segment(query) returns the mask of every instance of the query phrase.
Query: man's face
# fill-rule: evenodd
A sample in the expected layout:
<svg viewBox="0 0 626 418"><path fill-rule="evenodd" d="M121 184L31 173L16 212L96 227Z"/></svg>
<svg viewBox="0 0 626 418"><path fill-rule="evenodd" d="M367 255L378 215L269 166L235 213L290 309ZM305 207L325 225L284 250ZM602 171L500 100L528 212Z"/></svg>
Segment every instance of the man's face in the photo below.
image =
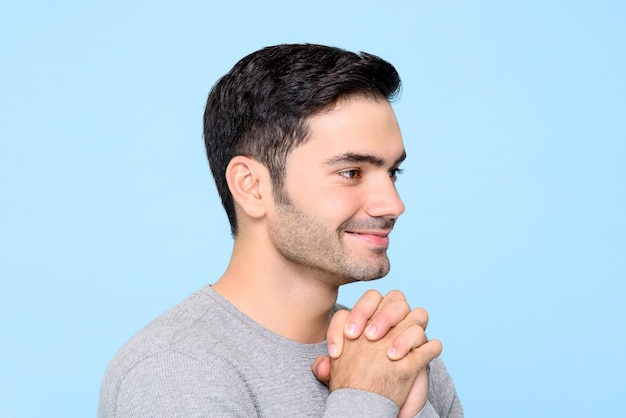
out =
<svg viewBox="0 0 626 418"><path fill-rule="evenodd" d="M390 265L386 252L389 244L389 235L397 218L405 210L394 185L399 166L405 156L400 130L391 106L384 100L377 101L354 97L339 103L331 110L309 118L310 139L303 145L293 150L286 160L284 193L289 201L277 204L275 213L269 219L270 236L279 252L289 261L337 285L359 280L370 280L382 277L388 273Z"/></svg>

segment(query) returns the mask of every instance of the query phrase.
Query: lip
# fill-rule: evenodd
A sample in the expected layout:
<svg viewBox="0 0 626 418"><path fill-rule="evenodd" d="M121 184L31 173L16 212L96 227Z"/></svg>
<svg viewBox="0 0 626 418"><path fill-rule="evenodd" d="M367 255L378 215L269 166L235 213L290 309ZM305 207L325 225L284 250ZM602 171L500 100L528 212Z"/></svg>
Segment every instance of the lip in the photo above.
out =
<svg viewBox="0 0 626 418"><path fill-rule="evenodd" d="M372 246L388 248L389 244L389 238L388 236L391 231L389 229L384 231L345 231L345 233L354 238L366 242Z"/></svg>

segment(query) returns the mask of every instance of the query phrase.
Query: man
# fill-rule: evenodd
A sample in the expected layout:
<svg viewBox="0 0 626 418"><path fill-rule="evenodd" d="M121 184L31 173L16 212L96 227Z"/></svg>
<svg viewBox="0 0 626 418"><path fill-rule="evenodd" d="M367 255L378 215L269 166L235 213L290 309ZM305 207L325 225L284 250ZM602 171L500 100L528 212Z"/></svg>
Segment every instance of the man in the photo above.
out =
<svg viewBox="0 0 626 418"><path fill-rule="evenodd" d="M336 417L393 416L454 417L463 416L454 386L438 356L442 349L438 340L426 340L427 314L421 309L410 310L400 291L383 297L375 291L367 292L350 312L336 308L338 287L351 282L377 279L387 274L390 267L386 252L391 230L404 208L394 184L406 154L398 125L389 101L399 89L400 79L392 65L370 54L355 54L335 48L308 44L267 47L244 58L211 89L204 116L204 133L209 163L235 239L230 263L221 279L194 294L150 324L121 349L109 367L102 386L99 417L178 416L317 416Z"/></svg>

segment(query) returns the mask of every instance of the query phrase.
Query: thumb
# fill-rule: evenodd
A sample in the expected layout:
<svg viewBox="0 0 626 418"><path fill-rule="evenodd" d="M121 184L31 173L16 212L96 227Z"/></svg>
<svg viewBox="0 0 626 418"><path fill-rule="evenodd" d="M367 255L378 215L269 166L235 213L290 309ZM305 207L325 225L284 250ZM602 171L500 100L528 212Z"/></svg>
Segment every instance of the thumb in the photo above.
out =
<svg viewBox="0 0 626 418"><path fill-rule="evenodd" d="M322 382L327 385L329 381L330 375L330 358L327 356L320 356L315 359L312 365L312 370L315 376Z"/></svg>

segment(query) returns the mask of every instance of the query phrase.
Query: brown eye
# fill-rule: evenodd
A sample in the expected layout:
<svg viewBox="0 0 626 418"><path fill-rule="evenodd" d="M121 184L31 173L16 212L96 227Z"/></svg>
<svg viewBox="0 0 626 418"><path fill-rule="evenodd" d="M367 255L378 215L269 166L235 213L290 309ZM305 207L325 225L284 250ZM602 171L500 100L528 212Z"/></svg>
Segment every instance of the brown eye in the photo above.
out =
<svg viewBox="0 0 626 418"><path fill-rule="evenodd" d="M397 176L402 173L403 170L399 168L388 170L389 176L394 182L397 180Z"/></svg>
<svg viewBox="0 0 626 418"><path fill-rule="evenodd" d="M352 170L346 170L339 172L339 176L340 175L348 179L356 179L360 178L360 170L354 169L350 169Z"/></svg>

